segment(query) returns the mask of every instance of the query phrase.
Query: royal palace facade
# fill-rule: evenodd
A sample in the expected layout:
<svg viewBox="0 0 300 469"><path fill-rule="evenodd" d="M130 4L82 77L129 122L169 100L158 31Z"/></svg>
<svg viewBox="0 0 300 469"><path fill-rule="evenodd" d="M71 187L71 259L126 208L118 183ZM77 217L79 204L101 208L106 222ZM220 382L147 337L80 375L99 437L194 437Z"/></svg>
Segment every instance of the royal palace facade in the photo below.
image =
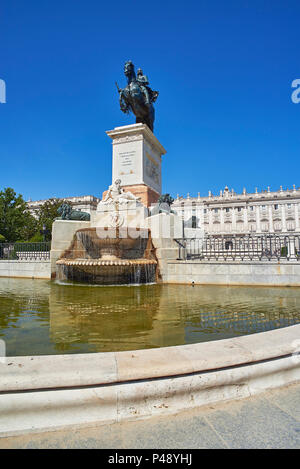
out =
<svg viewBox="0 0 300 469"><path fill-rule="evenodd" d="M244 189L242 194L238 194L231 190L226 185L225 189L220 191L220 195L213 195L210 191L207 197L190 197L188 194L186 198L177 196L171 208L184 220L184 226L189 229L201 230L203 232L211 235L224 234L263 234L272 233L285 234L300 233L300 188L282 189L282 185L278 191L271 192L269 187L261 192L248 193Z"/></svg>

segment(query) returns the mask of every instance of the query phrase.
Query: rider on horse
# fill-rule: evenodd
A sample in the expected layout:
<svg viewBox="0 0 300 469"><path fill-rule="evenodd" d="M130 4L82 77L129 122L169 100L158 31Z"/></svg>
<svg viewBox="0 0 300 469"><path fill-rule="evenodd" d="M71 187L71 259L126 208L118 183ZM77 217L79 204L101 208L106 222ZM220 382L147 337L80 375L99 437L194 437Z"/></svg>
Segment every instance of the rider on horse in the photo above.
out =
<svg viewBox="0 0 300 469"><path fill-rule="evenodd" d="M157 98L159 93L157 91L153 91L149 86L149 82L147 76L142 74L144 73L139 68L136 76L133 63L130 61L126 61L124 68L124 73L127 77L128 85L123 89L118 89L119 93L120 105L121 110L125 113L127 113L131 110L135 114L137 123L142 123L147 124L149 128L153 131L154 115L154 109L153 104Z"/></svg>

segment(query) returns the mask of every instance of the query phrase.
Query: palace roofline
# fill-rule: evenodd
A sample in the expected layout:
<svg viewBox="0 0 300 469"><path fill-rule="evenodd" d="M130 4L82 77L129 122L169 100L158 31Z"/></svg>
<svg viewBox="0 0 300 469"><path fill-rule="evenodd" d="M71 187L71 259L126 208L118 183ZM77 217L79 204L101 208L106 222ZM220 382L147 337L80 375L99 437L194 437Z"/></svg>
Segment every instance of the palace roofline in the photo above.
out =
<svg viewBox="0 0 300 469"><path fill-rule="evenodd" d="M238 202L242 203L250 201L254 203L257 201L263 201L261 200L270 201L276 199L281 200L289 198L300 198L300 188L296 188L294 184L293 189L282 189L282 185L278 191L270 191L270 189L264 190L260 192L257 191L253 193L247 193L245 189L242 194L237 194L232 188L230 192L226 186L223 191L221 190L219 195L214 195L209 191L208 196L200 196L200 193L198 193L198 197L191 197L188 193L186 197L177 195L177 197L174 202L174 206L184 202L213 203L227 203Z"/></svg>

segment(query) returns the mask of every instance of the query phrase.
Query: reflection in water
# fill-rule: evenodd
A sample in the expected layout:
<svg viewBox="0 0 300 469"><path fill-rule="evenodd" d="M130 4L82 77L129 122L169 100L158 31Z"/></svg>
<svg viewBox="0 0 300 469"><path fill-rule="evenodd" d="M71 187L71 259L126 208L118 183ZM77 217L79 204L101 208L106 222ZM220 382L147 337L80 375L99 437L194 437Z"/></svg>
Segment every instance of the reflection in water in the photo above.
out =
<svg viewBox="0 0 300 469"><path fill-rule="evenodd" d="M294 324L300 322L300 288L239 287L213 286L155 285L106 287L96 286L61 285L49 281L21 279L0 279L0 338L6 340L7 355L50 354L94 352L128 350L176 345L220 339L269 330Z"/></svg>

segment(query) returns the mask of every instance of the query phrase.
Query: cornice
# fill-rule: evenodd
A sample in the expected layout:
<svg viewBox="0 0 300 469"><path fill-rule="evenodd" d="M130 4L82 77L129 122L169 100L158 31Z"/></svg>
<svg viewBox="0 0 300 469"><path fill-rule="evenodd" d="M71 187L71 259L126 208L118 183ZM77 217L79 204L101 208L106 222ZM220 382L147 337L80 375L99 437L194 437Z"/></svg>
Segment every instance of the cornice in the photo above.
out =
<svg viewBox="0 0 300 469"><path fill-rule="evenodd" d="M146 124L133 124L133 125L118 127L112 130L106 131L106 133L113 141L113 143L123 143L127 141L131 141L138 140L144 138L148 142L162 155L166 154L166 151L159 141L152 132Z"/></svg>

